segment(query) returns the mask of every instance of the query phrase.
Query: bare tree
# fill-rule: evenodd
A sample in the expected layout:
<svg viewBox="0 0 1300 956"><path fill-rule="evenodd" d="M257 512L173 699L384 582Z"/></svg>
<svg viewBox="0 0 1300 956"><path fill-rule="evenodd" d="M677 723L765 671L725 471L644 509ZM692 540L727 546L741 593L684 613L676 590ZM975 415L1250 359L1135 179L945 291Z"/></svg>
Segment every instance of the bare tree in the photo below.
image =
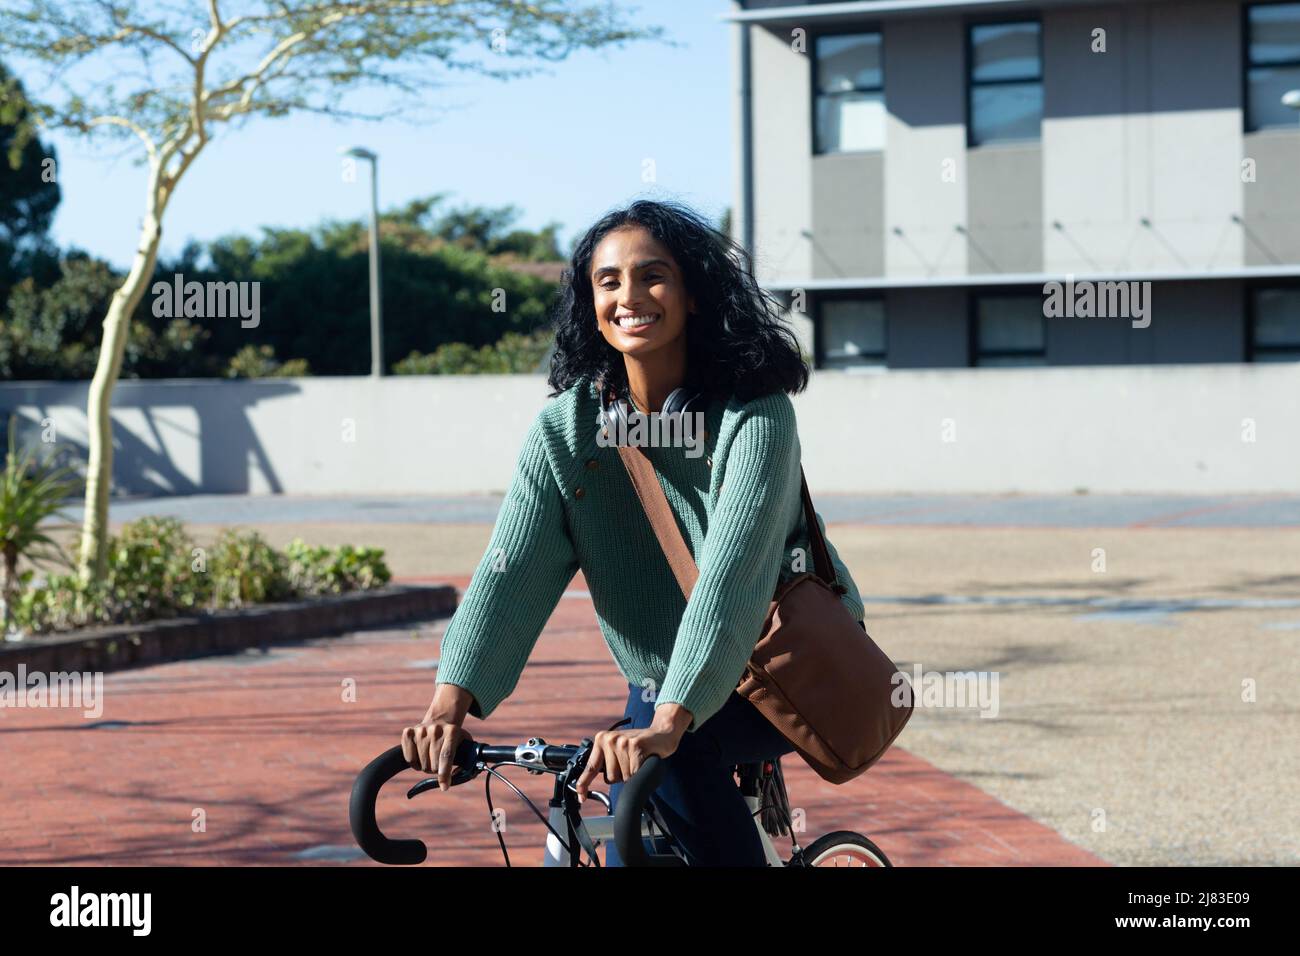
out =
<svg viewBox="0 0 1300 956"><path fill-rule="evenodd" d="M139 242L128 274L112 298L104 322L103 339L88 398L89 455L79 568L84 581L103 575L112 466L110 405L133 315L154 272L165 212L183 176L219 129L243 124L249 117L279 117L298 111L377 120L399 111L353 110L347 96L364 88L382 87L408 106L454 69L504 80L529 75L543 67L530 61L560 61L576 50L662 37L662 28L637 26L634 9L619 11L612 3L580 5L566 0L356 0L349 2L276 0L6 0L0 11L0 56L43 67L48 73L45 94L26 96L32 114L45 126L137 140L149 172ZM0 106L12 91L0 86Z"/></svg>

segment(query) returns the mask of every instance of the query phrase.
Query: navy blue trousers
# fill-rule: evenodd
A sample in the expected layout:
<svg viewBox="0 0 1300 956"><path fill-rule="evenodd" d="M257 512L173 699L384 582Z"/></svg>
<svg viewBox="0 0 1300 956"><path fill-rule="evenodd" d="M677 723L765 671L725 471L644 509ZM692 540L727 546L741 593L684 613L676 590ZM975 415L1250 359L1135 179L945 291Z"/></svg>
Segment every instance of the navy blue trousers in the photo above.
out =
<svg viewBox="0 0 1300 956"><path fill-rule="evenodd" d="M715 866L762 866L766 864L756 822L742 796L732 769L735 764L772 759L794 752L793 746L750 702L733 690L726 704L698 728L684 734L676 751L665 761L667 768L661 783L650 801L692 865ZM654 701L642 701L643 688L630 684L625 716L632 719L619 730L649 727L654 717ZM606 847L606 866L622 866L622 862L612 841ZM610 801L616 809L622 782L610 785ZM657 852L668 852L661 845Z"/></svg>

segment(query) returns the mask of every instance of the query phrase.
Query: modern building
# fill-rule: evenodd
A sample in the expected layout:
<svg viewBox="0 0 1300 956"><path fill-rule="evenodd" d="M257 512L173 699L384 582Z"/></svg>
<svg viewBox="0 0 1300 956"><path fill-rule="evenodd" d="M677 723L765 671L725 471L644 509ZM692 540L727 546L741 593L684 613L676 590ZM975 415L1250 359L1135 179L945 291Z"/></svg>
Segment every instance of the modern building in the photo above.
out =
<svg viewBox="0 0 1300 956"><path fill-rule="evenodd" d="M792 3L776 0L740 0L734 4L738 163L735 233L755 254L759 281L784 298L819 368L878 368L1300 361L1300 3L1223 0L1132 0L1104 3L1063 0L865 0Z"/></svg>

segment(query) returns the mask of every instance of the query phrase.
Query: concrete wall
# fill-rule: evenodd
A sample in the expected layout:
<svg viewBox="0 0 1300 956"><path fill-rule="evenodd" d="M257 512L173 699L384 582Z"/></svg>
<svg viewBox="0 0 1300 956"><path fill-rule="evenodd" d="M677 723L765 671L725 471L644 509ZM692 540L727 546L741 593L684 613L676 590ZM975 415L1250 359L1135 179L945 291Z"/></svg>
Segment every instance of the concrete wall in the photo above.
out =
<svg viewBox="0 0 1300 956"><path fill-rule="evenodd" d="M813 234L815 238L812 254L812 278L838 278L882 275L884 270L884 158L881 152L848 152L812 156Z"/></svg>
<svg viewBox="0 0 1300 956"><path fill-rule="evenodd" d="M1094 492L1294 492L1300 489L1300 444L1293 440L1300 427L1300 378L1295 366L1188 365L1154 366L893 371L874 374L819 373L807 393L796 400L804 459L811 480L826 491L992 492L1069 492L1082 487ZM1255 442L1242 441L1245 420L1254 421ZM944 441L948 422L955 440ZM853 415L835 413L852 406Z"/></svg>
<svg viewBox="0 0 1300 956"><path fill-rule="evenodd" d="M984 146L967 151L967 168L969 177L967 235L969 273L1041 272L1043 266L1043 238L1042 150L1039 143L1019 144L1007 143Z"/></svg>
<svg viewBox="0 0 1300 956"><path fill-rule="evenodd" d="M114 393L115 481L129 494L397 492L426 493L503 489L526 430L544 399L547 387L540 376L393 376L377 382L365 377L324 377L297 379L123 381ZM0 383L0 413L18 412L29 421L54 420L58 441L86 447L86 383Z"/></svg>
<svg viewBox="0 0 1300 956"><path fill-rule="evenodd" d="M1244 157L1253 161L1253 180L1243 182L1244 206L1244 253L1246 265L1266 266L1281 262L1300 263L1300 186L1297 182L1297 174L1300 169L1300 134L1295 130L1270 130L1248 133L1244 138Z"/></svg>
<svg viewBox="0 0 1300 956"><path fill-rule="evenodd" d="M751 38L754 152L753 156L755 269L757 279L764 284L806 278L812 274L812 246L801 233L812 229L810 79L808 57L794 50L790 36L761 29L751 29Z"/></svg>
<svg viewBox="0 0 1300 956"><path fill-rule="evenodd" d="M1057 368L889 370L867 373L817 372L808 391L795 398L804 461L819 490L851 492L1070 492L1081 486L1097 492L1300 492L1300 379L1295 365L1187 365ZM123 382L114 396L117 489L135 494L236 493L465 493L501 491L508 485L525 430L547 397L541 376L400 376L377 381L364 377L264 380ZM33 438L42 418L52 422L58 441L85 448L85 384L0 383L0 412L22 415L24 437ZM1245 419L1254 420L1257 441L1241 440ZM944 441L948 420L956 441Z"/></svg>
<svg viewBox="0 0 1300 956"><path fill-rule="evenodd" d="M1043 12L1044 114L1042 140L1045 237L1044 269L1054 273L1157 269L1225 269L1243 266L1243 232L1232 218L1243 213L1240 7L1231 2L1113 4ZM1092 30L1105 29L1106 52L1092 50Z"/></svg>
<svg viewBox="0 0 1300 956"><path fill-rule="evenodd" d="M967 267L967 243L956 227L966 225L967 207L964 54L964 22L955 16L885 23L883 31L887 118L884 166L885 196L885 271L888 276L904 278L963 273Z"/></svg>

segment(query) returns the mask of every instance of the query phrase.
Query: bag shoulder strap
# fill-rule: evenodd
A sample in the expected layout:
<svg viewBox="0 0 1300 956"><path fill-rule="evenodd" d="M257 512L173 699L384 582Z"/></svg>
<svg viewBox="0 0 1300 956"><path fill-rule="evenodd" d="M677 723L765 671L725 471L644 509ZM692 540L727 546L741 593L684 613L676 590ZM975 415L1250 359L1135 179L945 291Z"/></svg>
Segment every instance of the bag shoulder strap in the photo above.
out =
<svg viewBox="0 0 1300 956"><path fill-rule="evenodd" d="M620 445L617 449L628 473L637 496L648 518L662 550L687 601L698 578L698 568L683 537L652 465L640 447ZM801 465L801 494L804 514L813 550L814 570L829 585L838 589L835 572L814 508L803 470Z"/></svg>

